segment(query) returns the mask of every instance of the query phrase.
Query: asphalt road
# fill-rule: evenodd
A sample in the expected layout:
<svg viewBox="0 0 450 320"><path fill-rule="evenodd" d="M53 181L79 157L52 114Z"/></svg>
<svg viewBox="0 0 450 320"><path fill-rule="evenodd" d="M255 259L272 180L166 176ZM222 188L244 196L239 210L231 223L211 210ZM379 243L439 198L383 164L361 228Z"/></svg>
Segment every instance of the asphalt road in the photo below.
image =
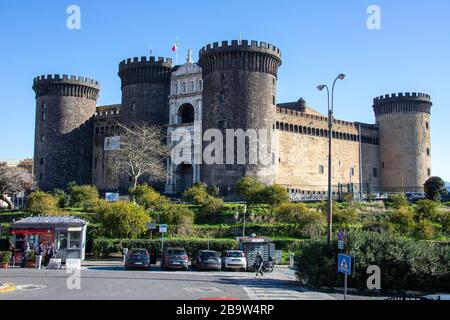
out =
<svg viewBox="0 0 450 320"><path fill-rule="evenodd" d="M148 271L126 271L121 267L104 267L83 267L81 271L80 289L68 289L67 283L75 284L68 279L70 275L63 270L8 269L0 271L0 282L9 282L17 285L17 290L9 293L0 294L0 300L125 300L129 299L138 300L195 300L222 297L244 300L329 300L342 299L341 295L316 292L306 290L294 284L292 275L277 271L257 279L253 273L229 272L198 272L194 271L182 272L160 271L159 267ZM365 297L353 297L361 299Z"/></svg>

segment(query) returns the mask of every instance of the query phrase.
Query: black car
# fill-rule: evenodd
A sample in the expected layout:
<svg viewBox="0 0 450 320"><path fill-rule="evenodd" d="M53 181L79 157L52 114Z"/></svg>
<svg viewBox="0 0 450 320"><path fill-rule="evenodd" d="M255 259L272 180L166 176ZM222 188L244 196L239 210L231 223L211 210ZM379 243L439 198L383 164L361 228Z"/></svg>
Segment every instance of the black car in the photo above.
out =
<svg viewBox="0 0 450 320"><path fill-rule="evenodd" d="M150 256L147 250L145 249L133 249L128 251L125 262L125 269L129 270L130 269L146 269L150 268Z"/></svg>
<svg viewBox="0 0 450 320"><path fill-rule="evenodd" d="M221 269L221 259L220 255L216 251L208 250L202 250L196 253L192 261L192 266L198 269L199 270L215 270L220 271Z"/></svg>

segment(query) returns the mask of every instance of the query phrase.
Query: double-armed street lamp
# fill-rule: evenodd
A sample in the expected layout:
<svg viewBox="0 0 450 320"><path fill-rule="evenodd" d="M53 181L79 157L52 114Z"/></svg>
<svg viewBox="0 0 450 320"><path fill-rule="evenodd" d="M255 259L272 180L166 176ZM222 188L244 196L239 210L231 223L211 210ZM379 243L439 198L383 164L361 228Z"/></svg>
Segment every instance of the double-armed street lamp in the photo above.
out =
<svg viewBox="0 0 450 320"><path fill-rule="evenodd" d="M344 80L346 76L345 74L341 73L336 78L333 83L332 87L331 98L331 105L330 102L330 96L329 87L326 85L320 85L316 87L320 91L327 89L328 117L328 135L329 143L328 166L328 201L327 224L327 241L329 245L331 244L332 228L332 133L334 118L333 120L334 108L334 91L337 80Z"/></svg>

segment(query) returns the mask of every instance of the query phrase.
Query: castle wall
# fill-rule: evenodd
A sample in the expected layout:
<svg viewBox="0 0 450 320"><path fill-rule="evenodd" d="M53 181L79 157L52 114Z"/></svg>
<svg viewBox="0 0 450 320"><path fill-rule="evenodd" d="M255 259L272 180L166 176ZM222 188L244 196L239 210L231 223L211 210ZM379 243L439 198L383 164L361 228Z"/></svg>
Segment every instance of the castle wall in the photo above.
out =
<svg viewBox="0 0 450 320"><path fill-rule="evenodd" d="M298 192L326 192L328 188L328 130L327 117L302 113L293 111L284 109L277 109L275 128L277 133L277 168L276 183L280 184L289 189L294 189ZM347 185L351 183L358 185L360 180L359 167L360 158L359 147L358 129L354 124L336 120L333 128L336 133L332 146L332 158L333 166L332 177L333 191L337 193L339 184Z"/></svg>

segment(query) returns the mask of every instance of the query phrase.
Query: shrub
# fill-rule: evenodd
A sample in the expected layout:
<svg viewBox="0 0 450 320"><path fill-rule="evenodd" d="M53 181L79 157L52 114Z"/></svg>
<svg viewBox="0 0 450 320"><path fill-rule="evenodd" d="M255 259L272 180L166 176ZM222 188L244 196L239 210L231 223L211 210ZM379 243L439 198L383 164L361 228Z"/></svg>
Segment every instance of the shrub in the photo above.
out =
<svg viewBox="0 0 450 320"><path fill-rule="evenodd" d="M257 180L250 177L243 177L236 185L236 190L239 195L251 206L262 204L266 204L272 207L275 207L279 205L284 203L288 203L290 200L288 192L283 186L277 184L271 185L266 185Z"/></svg>
<svg viewBox="0 0 450 320"><path fill-rule="evenodd" d="M12 257L12 253L9 251L0 251L0 264L4 264L9 263Z"/></svg>
<svg viewBox="0 0 450 320"><path fill-rule="evenodd" d="M158 211L152 213L154 219L159 223L163 223L172 226L172 228L169 228L169 233L173 235L175 234L182 235L189 235L192 233L195 216L195 213L190 209L184 206L178 205L170 204L165 206Z"/></svg>
<svg viewBox="0 0 450 320"><path fill-rule="evenodd" d="M51 195L57 200L58 207L61 208L65 208L69 206L69 197L64 190L60 189L55 189L51 191Z"/></svg>
<svg viewBox="0 0 450 320"><path fill-rule="evenodd" d="M419 200L416 205L416 217L418 221L422 220L423 219L427 219L431 221L435 221L437 217L437 213L438 203L434 201L430 200Z"/></svg>
<svg viewBox="0 0 450 320"><path fill-rule="evenodd" d="M398 209L405 206L409 206L407 205L409 204L404 194L394 194L389 196L388 202L392 208Z"/></svg>
<svg viewBox="0 0 450 320"><path fill-rule="evenodd" d="M27 202L27 209L30 213L34 214L55 215L59 212L57 203L57 199L51 195L41 191L36 191L29 195Z"/></svg>
<svg viewBox="0 0 450 320"><path fill-rule="evenodd" d="M71 207L86 208L91 207L93 203L99 200L99 194L97 188L94 186L89 185L85 185L79 186L75 184L69 184L70 205Z"/></svg>
<svg viewBox="0 0 450 320"><path fill-rule="evenodd" d="M389 221L385 221L379 220L381 221L368 221L363 224L362 230L367 231L379 233L391 233L394 231L394 227Z"/></svg>
<svg viewBox="0 0 450 320"><path fill-rule="evenodd" d="M190 188L185 191L183 195L184 200L189 203L194 205L198 205L202 206L201 213L202 214L215 213L223 209L224 204L223 200L214 197L207 192L207 186L204 184L195 184Z"/></svg>
<svg viewBox="0 0 450 320"><path fill-rule="evenodd" d="M424 189L427 199L435 201L439 201L441 198L441 193L446 194L447 190L445 186L445 182L439 177L431 177L425 182L424 187Z"/></svg>
<svg viewBox="0 0 450 320"><path fill-rule="evenodd" d="M426 219L421 219L416 225L414 232L415 236L420 239L426 240L430 240L434 238L435 234L434 226L433 225L431 221Z"/></svg>
<svg viewBox="0 0 450 320"><path fill-rule="evenodd" d="M250 204L259 202L258 201L257 196L261 191L264 187L264 184L263 184L259 181L250 177L243 177L236 185L236 192L246 201Z"/></svg>
<svg viewBox="0 0 450 320"><path fill-rule="evenodd" d="M288 192L286 188L282 186L277 184L272 184L274 185L267 186L262 189L258 198L259 198L261 202L259 203L267 204L273 207L280 205L284 203L288 203L290 202L290 198Z"/></svg>
<svg viewBox="0 0 450 320"><path fill-rule="evenodd" d="M288 223L292 225L291 230L291 234L295 234L298 229L301 229L302 233L308 236L318 235L322 233L324 224L324 219L322 215L318 212L310 210L305 204L301 203L295 204L283 204L275 209L276 219L281 222Z"/></svg>
<svg viewBox="0 0 450 320"><path fill-rule="evenodd" d="M334 225L340 228L348 228L348 226L357 222L358 217L358 213L355 207L349 207L348 208L342 209L333 210L333 225Z"/></svg>
<svg viewBox="0 0 450 320"><path fill-rule="evenodd" d="M208 195L209 194L213 197L218 197L219 195L219 188L217 186L213 185L208 185L207 188Z"/></svg>
<svg viewBox="0 0 450 320"><path fill-rule="evenodd" d="M101 225L103 235L110 237L121 237L134 238L140 235L146 231L146 224L151 220L145 209L132 203L126 202L111 202L101 201L96 208L97 220Z"/></svg>
<svg viewBox="0 0 450 320"><path fill-rule="evenodd" d="M103 239L99 238L101 239L94 239L93 244L93 250L94 256L101 258L102 257L109 257L111 254L116 253L120 253L121 251L121 240L113 239Z"/></svg>
<svg viewBox="0 0 450 320"><path fill-rule="evenodd" d="M145 209L157 210L168 204L169 204L169 200L147 184L143 184L134 188L130 188L129 192L136 202L136 203L145 207Z"/></svg>
<svg viewBox="0 0 450 320"><path fill-rule="evenodd" d="M393 224L394 227L397 232L403 235L409 235L413 229L414 227L414 215L410 208L406 207L401 207L397 209L393 209L390 213L390 217L389 221Z"/></svg>
<svg viewBox="0 0 450 320"><path fill-rule="evenodd" d="M355 275L349 278L349 286L361 289L366 289L367 275L366 271L368 266L373 265L379 266L381 270L382 290L421 290L433 292L447 290L450 277L448 272L449 262L448 264L449 245L441 246L431 243L406 240L390 234L384 234L356 231L348 234L346 244L347 252L356 257ZM342 286L343 276L336 272L337 262L337 242L333 241L333 246L328 246L325 239L316 239L303 242L296 256L297 275L300 281L312 286Z"/></svg>

